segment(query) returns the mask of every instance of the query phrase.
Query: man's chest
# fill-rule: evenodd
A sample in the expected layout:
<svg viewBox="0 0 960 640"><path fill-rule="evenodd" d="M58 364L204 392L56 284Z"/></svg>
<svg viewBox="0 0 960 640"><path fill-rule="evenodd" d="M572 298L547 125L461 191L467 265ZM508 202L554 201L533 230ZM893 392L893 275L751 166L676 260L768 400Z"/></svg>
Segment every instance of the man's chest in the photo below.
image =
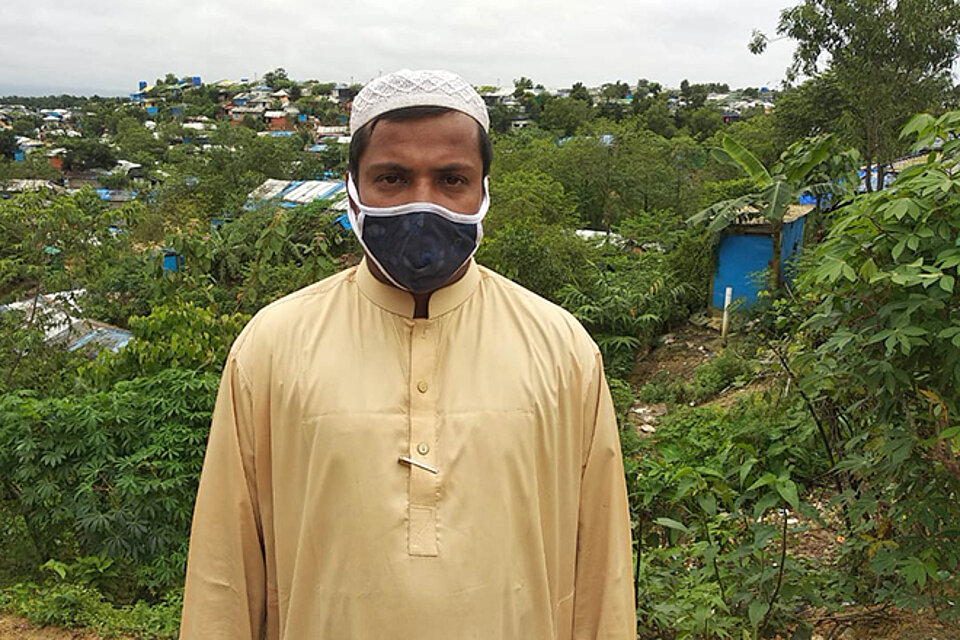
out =
<svg viewBox="0 0 960 640"><path fill-rule="evenodd" d="M537 486L552 485L558 469L567 469L571 478L578 477L583 414L581 380L549 348L509 332L475 331L440 322L412 321L385 326L361 337L327 335L313 340L308 349L273 360L268 397L261 399L269 433L273 485L279 510L301 511L304 503L317 506L305 517L324 521L320 529L330 532L344 526L343 534L371 544L395 527L403 527L408 554L428 556L438 554L442 516L474 519L523 504L522 510L530 510L539 498ZM371 528L360 523L381 523Z"/></svg>

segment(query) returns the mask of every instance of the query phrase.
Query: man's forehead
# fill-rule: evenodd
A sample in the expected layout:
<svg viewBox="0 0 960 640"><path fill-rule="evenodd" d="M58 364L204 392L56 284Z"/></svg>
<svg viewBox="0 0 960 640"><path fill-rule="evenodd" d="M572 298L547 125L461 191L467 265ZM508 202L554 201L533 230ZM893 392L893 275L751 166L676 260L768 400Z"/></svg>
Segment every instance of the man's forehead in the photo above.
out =
<svg viewBox="0 0 960 640"><path fill-rule="evenodd" d="M404 155L421 153L431 150L446 153L461 153L472 156L478 153L479 127L475 120L465 114L453 110L442 114L413 119L394 120L385 118L377 121L372 129L367 149L367 154L391 153Z"/></svg>

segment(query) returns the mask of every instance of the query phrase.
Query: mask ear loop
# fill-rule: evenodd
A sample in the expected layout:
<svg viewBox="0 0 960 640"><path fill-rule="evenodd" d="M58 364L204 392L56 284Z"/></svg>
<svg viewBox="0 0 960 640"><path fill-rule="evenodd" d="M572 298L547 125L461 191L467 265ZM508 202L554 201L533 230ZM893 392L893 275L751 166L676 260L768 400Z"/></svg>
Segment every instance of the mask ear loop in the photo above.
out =
<svg viewBox="0 0 960 640"><path fill-rule="evenodd" d="M358 212L354 209L355 204L358 208L361 206L357 192L351 176L348 171L347 176L348 208L348 218L352 229L359 242L364 250L365 257L373 262L377 267L380 273L390 281L393 285L402 290L409 291L399 283L398 283L380 263L369 249L365 243L362 236L362 224L364 216L362 209Z"/></svg>

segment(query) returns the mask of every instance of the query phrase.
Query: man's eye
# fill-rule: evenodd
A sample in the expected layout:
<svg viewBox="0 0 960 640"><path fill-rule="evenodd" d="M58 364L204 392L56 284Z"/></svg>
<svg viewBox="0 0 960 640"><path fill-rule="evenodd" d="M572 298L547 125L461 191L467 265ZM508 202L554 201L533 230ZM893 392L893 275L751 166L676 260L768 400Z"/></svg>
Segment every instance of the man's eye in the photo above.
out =
<svg viewBox="0 0 960 640"><path fill-rule="evenodd" d="M376 177L376 182L384 183L390 185L396 185L402 181L402 177L396 174L387 174Z"/></svg>
<svg viewBox="0 0 960 640"><path fill-rule="evenodd" d="M458 186L466 183L466 179L462 176L456 175L448 175L443 178L444 183L449 186Z"/></svg>

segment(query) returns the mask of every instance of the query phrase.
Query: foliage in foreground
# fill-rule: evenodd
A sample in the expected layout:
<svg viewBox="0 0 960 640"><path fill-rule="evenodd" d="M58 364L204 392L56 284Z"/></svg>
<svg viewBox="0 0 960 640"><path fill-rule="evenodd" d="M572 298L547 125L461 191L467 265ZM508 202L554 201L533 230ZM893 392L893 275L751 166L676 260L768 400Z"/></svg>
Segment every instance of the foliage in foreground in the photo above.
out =
<svg viewBox="0 0 960 640"><path fill-rule="evenodd" d="M155 605L143 601L127 606L118 606L110 603L98 589L81 581L69 580L65 579L43 583L21 583L0 592L0 610L5 610L24 617L34 624L43 626L50 625L65 627L86 627L108 638L123 636L132 636L146 640L161 640L177 638L179 632L182 594L172 593Z"/></svg>
<svg viewBox="0 0 960 640"><path fill-rule="evenodd" d="M707 638L756 637L797 624L804 606L823 604L828 570L810 568L796 553L796 542L806 529L794 519L801 514L814 525L821 514L803 498L824 465L815 445L815 426L795 403L777 407L770 397L754 394L730 411L709 407L681 410L667 416L651 439L625 438L627 473L638 554L637 566L638 616L642 638Z"/></svg>
<svg viewBox="0 0 960 640"><path fill-rule="evenodd" d="M956 594L960 589L960 314L957 284L960 248L960 111L939 118L921 114L904 129L903 137L917 137L917 150L933 148L924 162L904 170L890 188L858 198L834 215L827 240L814 251L799 285L797 307L782 306L778 321L785 335L799 335L790 347L801 388L819 422L840 492L835 501L845 510L851 526L845 562L859 573L859 597L889 599L901 606L931 605L954 617L960 617ZM810 317L800 317L799 310L813 308Z"/></svg>
<svg viewBox="0 0 960 640"><path fill-rule="evenodd" d="M218 374L167 368L154 376L118 382L109 390L60 398L39 398L31 392L17 392L0 398L0 466L4 488L18 505L30 537L41 558L68 559L77 556L105 554L124 563L117 576L116 589L142 595L170 588L181 580L196 484L203 458L203 448L219 378Z"/></svg>

